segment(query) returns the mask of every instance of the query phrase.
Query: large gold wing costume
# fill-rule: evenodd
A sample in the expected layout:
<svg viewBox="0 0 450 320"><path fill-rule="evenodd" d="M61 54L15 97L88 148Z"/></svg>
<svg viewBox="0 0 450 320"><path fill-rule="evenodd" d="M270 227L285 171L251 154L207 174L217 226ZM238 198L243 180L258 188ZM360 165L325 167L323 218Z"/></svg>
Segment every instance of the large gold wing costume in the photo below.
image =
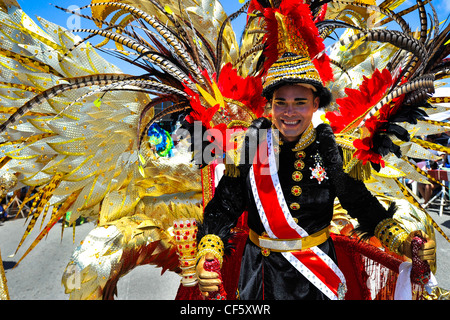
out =
<svg viewBox="0 0 450 320"><path fill-rule="evenodd" d="M39 19L40 27L22 11L16 1L1 1L0 22L1 113L0 174L4 190L13 191L26 186L30 189L23 202L31 207L28 224L17 250L41 216L51 215L50 220L22 257L35 247L58 221L71 212L69 225L82 216L98 224L74 253L62 279L67 291L72 299L108 299L114 297L117 280L136 266L150 263L175 272L180 271L172 230L173 221L182 218L202 219L202 210L210 195L209 167L200 170L192 161L192 152L182 149L172 157L161 157L153 149L146 135L153 124L170 115L190 116L208 128L243 130L264 113L264 101L254 98L262 95L251 85L262 81L265 44L265 20L255 1L248 1L234 14L227 17L219 1L95 0L75 13L96 23L96 28L69 31L46 20ZM425 183L431 178L411 162L409 158L432 159L433 155L426 149L448 150L416 138L422 135L447 131L448 124L429 121L423 118L425 108L430 111L438 99L431 97L438 80L448 77L449 26L441 28L434 9L431 27L427 25L424 3L420 1L413 7L422 17L420 32L412 32L403 18L404 11L397 14L392 11L404 1L385 0L378 6L372 1L307 1L321 37L325 39L337 29L346 29L330 53L336 80L329 85L336 97L345 99L344 88L358 88L378 70L388 69L392 76L384 92L361 113L344 115L346 127L334 133L344 151L346 171L365 181L370 190L376 194L389 196L388 201L403 199L416 210L402 210L398 218L408 230L420 228L433 236L437 226L401 181L406 178ZM388 143L387 152L381 152L375 142L369 151L381 157L369 162L354 144L355 140L375 137L366 124L377 118L385 105L393 105L400 96L404 101L400 110L416 114L412 119L390 116L386 121L397 126L377 128L381 141ZM99 55L98 50L106 51L142 69L142 75L127 75ZM248 13L247 23L239 42L230 22L238 16ZM403 33L378 28L393 20L403 29ZM230 79L244 83L253 90L249 93L229 85ZM328 111L338 112L344 109L335 100ZM158 113L156 107L165 102L171 102L171 106ZM278 6L280 1L258 1L265 6ZM95 46L88 41L97 36L103 40ZM79 286L73 286L74 277L79 277Z"/></svg>

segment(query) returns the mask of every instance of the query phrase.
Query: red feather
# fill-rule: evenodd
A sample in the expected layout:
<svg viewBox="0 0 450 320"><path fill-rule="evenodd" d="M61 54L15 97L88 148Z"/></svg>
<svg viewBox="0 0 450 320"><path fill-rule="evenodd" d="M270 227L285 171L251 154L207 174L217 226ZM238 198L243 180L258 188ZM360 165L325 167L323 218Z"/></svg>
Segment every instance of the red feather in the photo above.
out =
<svg viewBox="0 0 450 320"><path fill-rule="evenodd" d="M339 112L327 112L326 116L335 133L340 133L346 126L359 117L370 108L376 105L381 100L393 83L392 77L388 69L384 69L381 73L377 68L372 76L368 78L364 76L362 84L356 89L346 88L345 91L348 97L337 99L336 102L339 106Z"/></svg>
<svg viewBox="0 0 450 320"><path fill-rule="evenodd" d="M252 0L249 5L248 12L249 13L251 13L256 11L260 11L262 14L264 11L264 7L256 0ZM247 15L247 20L248 22L249 15Z"/></svg>
<svg viewBox="0 0 450 320"><path fill-rule="evenodd" d="M326 2L321 8L319 13L314 21L314 23L317 23L323 21L325 19L326 13L328 6L328 5Z"/></svg>
<svg viewBox="0 0 450 320"><path fill-rule="evenodd" d="M326 113L326 117L330 122L331 127L335 133L339 133L355 120L365 113L370 108L376 105L385 95L394 82L388 69L384 69L380 72L377 68L370 78L364 76L362 84L356 89L345 88L345 92L347 97L335 100L339 107L339 112L334 111ZM386 123L389 119L397 110L405 97L401 96L393 100L391 104L386 104L379 110L378 115L373 116L366 121L364 125L367 136L361 139L357 139L352 143L356 149L355 156L365 164L367 161L384 165L381 155L377 154L373 149L373 140L375 133L379 131L382 124Z"/></svg>
<svg viewBox="0 0 450 320"><path fill-rule="evenodd" d="M264 73L268 70L272 64L276 62L281 55L278 49L278 23L275 17L275 9L267 9L264 13L266 25L266 33L263 41L266 45L266 48L264 50L264 54L267 58L264 64Z"/></svg>
<svg viewBox="0 0 450 320"><path fill-rule="evenodd" d="M248 107L258 118L262 116L267 101L262 95L262 81L260 77L253 77L249 76L245 78L239 76L236 69L233 69L232 63L227 63L222 69L218 81L218 86L223 96L230 99L238 101Z"/></svg>
<svg viewBox="0 0 450 320"><path fill-rule="evenodd" d="M262 81L260 77L253 77L249 76L245 78L239 76L236 69L233 69L232 63L228 63L221 70L217 85L223 97L238 101L243 104L253 112L257 118L262 116L267 101L262 95ZM184 85L184 91L188 94L192 111L186 117L186 121L192 124L196 121L200 121L205 129L217 129L222 133L216 137L208 134L207 139L216 145L217 149L226 151L228 145L226 139L227 135L226 133L227 127L226 123L214 124L212 120L215 114L219 112L220 106L219 104L209 107L204 107L201 102L200 95ZM209 83L211 84L211 80L206 71L201 71ZM212 78L216 78L215 74Z"/></svg>

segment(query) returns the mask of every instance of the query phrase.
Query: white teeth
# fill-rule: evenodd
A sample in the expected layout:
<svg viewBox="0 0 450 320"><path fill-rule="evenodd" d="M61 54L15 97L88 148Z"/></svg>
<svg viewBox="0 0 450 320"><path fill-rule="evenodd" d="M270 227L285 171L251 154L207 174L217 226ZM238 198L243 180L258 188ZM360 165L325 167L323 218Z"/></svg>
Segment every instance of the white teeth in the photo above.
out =
<svg viewBox="0 0 450 320"><path fill-rule="evenodd" d="M284 123L290 125L294 125L298 123L298 121L284 121Z"/></svg>

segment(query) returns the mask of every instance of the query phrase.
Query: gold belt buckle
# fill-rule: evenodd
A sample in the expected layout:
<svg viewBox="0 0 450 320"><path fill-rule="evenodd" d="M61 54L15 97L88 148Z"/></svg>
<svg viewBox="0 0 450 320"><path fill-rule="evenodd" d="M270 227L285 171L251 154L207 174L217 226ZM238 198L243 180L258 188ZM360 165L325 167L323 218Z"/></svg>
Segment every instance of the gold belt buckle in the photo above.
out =
<svg viewBox="0 0 450 320"><path fill-rule="evenodd" d="M268 257L270 255L271 251L271 250L267 248L261 247L261 252L263 256ZM268 237L268 234L265 232L263 232L260 237L260 238L263 237Z"/></svg>

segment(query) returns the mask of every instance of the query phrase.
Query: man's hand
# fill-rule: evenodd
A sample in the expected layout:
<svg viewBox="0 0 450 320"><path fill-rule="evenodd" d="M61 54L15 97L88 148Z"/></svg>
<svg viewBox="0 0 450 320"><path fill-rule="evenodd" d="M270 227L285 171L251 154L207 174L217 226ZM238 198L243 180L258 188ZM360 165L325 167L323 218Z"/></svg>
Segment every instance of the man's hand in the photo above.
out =
<svg viewBox="0 0 450 320"><path fill-rule="evenodd" d="M411 232L403 243L400 248L400 253L411 259L412 257L412 252L411 245L412 239L416 236L418 236L426 240L426 241L422 246L418 253L419 257L422 261L427 261L430 266L434 266L436 262L436 245L435 241L430 238L425 232L419 230Z"/></svg>
<svg viewBox="0 0 450 320"><path fill-rule="evenodd" d="M199 289L204 297L208 297L210 292L214 292L219 291L219 287L218 287L221 283L219 276L216 272L209 272L204 269L204 264L206 260L211 261L215 258L212 253L208 253L200 259L197 265L196 270L199 285Z"/></svg>

